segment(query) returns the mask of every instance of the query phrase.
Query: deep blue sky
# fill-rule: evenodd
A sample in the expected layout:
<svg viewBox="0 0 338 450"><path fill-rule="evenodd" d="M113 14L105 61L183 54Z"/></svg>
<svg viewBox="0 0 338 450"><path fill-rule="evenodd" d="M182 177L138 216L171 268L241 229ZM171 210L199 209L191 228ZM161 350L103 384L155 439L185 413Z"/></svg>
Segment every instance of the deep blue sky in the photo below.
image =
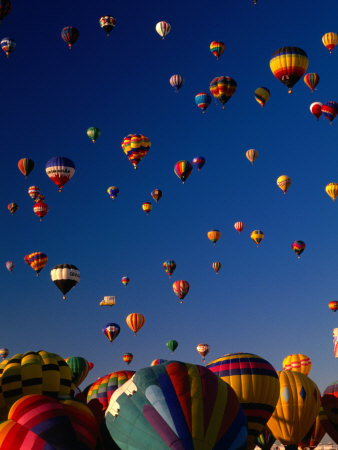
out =
<svg viewBox="0 0 338 450"><path fill-rule="evenodd" d="M313 101L337 100L337 48L331 56L320 40L324 32L337 31L338 4L329 0L322 6L313 0L259 0L256 8L250 0L216 2L167 0L142 2L39 0L32 2L13 1L12 11L0 26L1 37L11 36L18 44L10 59L0 54L1 105L1 202L0 269L2 319L0 345L10 349L11 355L31 350L46 349L64 356L81 355L96 364L87 381L126 367L122 359L123 352L133 352L132 371L147 365L154 359L172 356L164 343L175 338L180 344L174 355L179 360L202 363L195 346L204 341L212 347L207 362L230 352L253 352L265 358L279 371L284 357L291 353L303 353L311 357L313 367L310 375L322 391L337 375L332 343L332 329L337 326L336 316L327 308L327 302L338 298L337 228L338 208L324 191L327 182L338 181L337 126L322 117L318 123L308 110ZM302 47L309 55L309 69L322 77L317 91L312 94L301 79L291 94L271 73L268 62L275 49L289 45ZM224 110L213 100L205 115L195 106L194 95L209 88L210 80L225 74L237 80L237 91ZM75 161L76 173L61 194L45 174L45 162L60 154ZM141 133L151 138L151 150L135 171L120 147L121 141L128 133ZM64 300L50 278L50 269L61 263L75 264L81 271L81 281ZM202 154L208 160L199 174L195 169L184 186L173 172L174 162ZM51 210L40 224L27 191L30 185L39 185ZM24 261L25 255L34 251L46 252L49 260L38 279ZM147 322L136 338L124 322L130 312L144 313ZM70 52L59 34L69 24L81 30L79 39ZM172 282L179 279L189 280L191 289L182 306L172 291ZM140 207L156 186L163 191L163 197L147 217ZM119 323L122 331L111 346L100 330L107 322ZM17 168L17 161L24 156L35 160L35 169L26 181ZM252 95L258 86L268 86L272 96L263 111ZM99 17L112 14L118 22L108 39L99 26ZM177 95L167 81L174 72L184 75L185 86ZM208 49L212 40L224 40L226 49L218 62ZM164 41L154 31L158 20L167 20L173 28ZM275 182L282 173L291 176L293 183L285 197ZM291 249L291 242L300 239L308 245L299 261ZM164 272L162 262L173 258L178 265L171 281ZM249 237L253 229L262 229L266 235L258 250ZM86 134L87 127L98 126L103 134L93 146ZM207 238L207 231L216 228L223 234L215 249ZM256 148L260 155L253 168L244 156L248 148ZM100 308L99 304L104 295L116 295L116 307ZM120 187L119 197L112 202L105 190L112 184ZM239 219L247 225L240 236L232 226ZM6 206L13 200L20 208L12 218ZM8 273L4 265L8 259L17 263L14 272ZM222 267L217 277L211 267L212 261L221 261ZM119 281L124 274L132 279L127 289Z"/></svg>

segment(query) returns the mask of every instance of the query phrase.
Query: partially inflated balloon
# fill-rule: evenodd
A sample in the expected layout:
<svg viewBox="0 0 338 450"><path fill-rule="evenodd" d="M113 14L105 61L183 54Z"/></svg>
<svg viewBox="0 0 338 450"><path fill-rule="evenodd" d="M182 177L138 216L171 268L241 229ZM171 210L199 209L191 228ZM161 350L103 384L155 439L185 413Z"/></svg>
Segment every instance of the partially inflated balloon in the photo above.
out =
<svg viewBox="0 0 338 450"><path fill-rule="evenodd" d="M197 169L199 172L204 165L206 161L206 159L205 158L201 156L198 156L193 158L192 163Z"/></svg>
<svg viewBox="0 0 338 450"><path fill-rule="evenodd" d="M310 105L310 111L317 119L317 121L320 117L322 113L322 103L318 102L315 102Z"/></svg>
<svg viewBox="0 0 338 450"><path fill-rule="evenodd" d="M181 305L183 302L183 300L188 293L190 288L190 286L188 282L184 280L178 280L173 283L173 290L174 292L180 300Z"/></svg>
<svg viewBox="0 0 338 450"><path fill-rule="evenodd" d="M77 41L78 38L80 33L79 32L76 28L71 26L67 26L62 29L61 34L62 39L68 44L69 48L70 49L71 49L73 44Z"/></svg>
<svg viewBox="0 0 338 450"><path fill-rule="evenodd" d="M51 159L46 163L46 173L49 178L56 184L59 189L59 192L61 192L64 186L73 176L75 172L75 166L73 162L69 159L65 157L59 156Z"/></svg>
<svg viewBox="0 0 338 450"><path fill-rule="evenodd" d="M109 196L111 199L115 199L117 196L119 192L119 188L115 186L110 186L107 190L107 192Z"/></svg>
<svg viewBox="0 0 338 450"><path fill-rule="evenodd" d="M330 301L328 304L328 306L330 309L331 310L334 312L336 312L338 309L338 301Z"/></svg>
<svg viewBox="0 0 338 450"><path fill-rule="evenodd" d="M331 54L333 49L334 49L338 42L338 36L336 33L332 32L327 32L329 33L324 34L322 38L322 41L324 45L329 51Z"/></svg>
<svg viewBox="0 0 338 450"><path fill-rule="evenodd" d="M181 160L176 163L174 167L174 171L177 176L181 180L183 184L190 175L192 171L193 167L190 162L185 160Z"/></svg>
<svg viewBox="0 0 338 450"><path fill-rule="evenodd" d="M225 49L225 45L223 42L219 41L212 41L210 45L210 50L211 52L217 59L218 60L220 56L221 56Z"/></svg>
<svg viewBox="0 0 338 450"><path fill-rule="evenodd" d="M169 340L166 344L167 348L173 352L175 351L178 346L178 342L175 340Z"/></svg>
<svg viewBox="0 0 338 450"><path fill-rule="evenodd" d="M125 364L129 364L128 365L132 362L133 358L133 354L131 353L125 353L123 356L123 361L127 363Z"/></svg>
<svg viewBox="0 0 338 450"><path fill-rule="evenodd" d="M258 156L258 151L254 149L248 149L246 153L246 157L252 164L253 165Z"/></svg>
<svg viewBox="0 0 338 450"><path fill-rule="evenodd" d="M27 178L27 176L31 173L34 168L34 161L31 159L27 158L23 158L18 161L18 167L22 174Z"/></svg>
<svg viewBox="0 0 338 450"><path fill-rule="evenodd" d="M172 260L168 260L163 263L163 266L166 272L169 276L170 279L171 277L171 276L176 268L176 262Z"/></svg>
<svg viewBox="0 0 338 450"><path fill-rule="evenodd" d="M107 337L111 344L114 341L120 332L120 327L118 324L114 323L109 323L105 325L105 326L102 330L103 334Z"/></svg>
<svg viewBox="0 0 338 450"><path fill-rule="evenodd" d="M212 230L207 233L207 235L208 239L215 245L220 238L221 236L221 232L218 230Z"/></svg>
<svg viewBox="0 0 338 450"><path fill-rule="evenodd" d="M318 84L320 80L320 78L318 74L314 73L309 73L304 76L304 81L306 85L310 88L312 92Z"/></svg>
<svg viewBox="0 0 338 450"><path fill-rule="evenodd" d="M211 97L208 93L202 92L200 93L198 93L195 97L195 102L197 106L201 109L204 114L206 110L207 109L211 102Z"/></svg>
<svg viewBox="0 0 338 450"><path fill-rule="evenodd" d="M246 421L235 394L229 386L205 368L201 366L180 362L167 362L156 366L148 367L140 370L118 390L112 396L105 418L106 425L112 437L121 449L131 449L146 450L150 449L163 450L170 448L179 450L188 449L245 449L247 434Z"/></svg>
<svg viewBox="0 0 338 450"><path fill-rule="evenodd" d="M2 49L5 53L7 57L13 52L16 46L16 42L11 38L8 37L4 38L3 38L0 43Z"/></svg>
<svg viewBox="0 0 338 450"><path fill-rule="evenodd" d="M332 383L325 389L321 398L322 405L326 416L322 419L322 424L325 430L336 443L338 440L338 380Z"/></svg>
<svg viewBox="0 0 338 450"><path fill-rule="evenodd" d="M257 248L258 247L260 243L263 239L264 238L264 234L263 231L259 230L254 230L251 234L250 236L253 241L257 244Z"/></svg>
<svg viewBox="0 0 338 450"><path fill-rule="evenodd" d="M204 343L197 345L196 349L197 351L202 357L203 362L205 362L205 356L209 353L210 349L210 346L207 344Z"/></svg>
<svg viewBox="0 0 338 450"><path fill-rule="evenodd" d="M51 271L51 278L53 282L58 288L62 292L64 301L66 299L66 295L80 280L80 273L79 269L75 266L71 264L61 264L54 267Z"/></svg>
<svg viewBox="0 0 338 450"><path fill-rule="evenodd" d="M243 222L239 221L237 222L235 222L234 227L236 231L237 229L238 233L241 233L243 230L245 226L245 224Z"/></svg>
<svg viewBox="0 0 338 450"><path fill-rule="evenodd" d="M114 29L116 24L116 20L114 17L110 16L104 16L99 19L100 26L107 34L108 37L110 33L113 29Z"/></svg>
<svg viewBox="0 0 338 450"><path fill-rule="evenodd" d="M181 87L182 87L184 83L184 79L182 75L176 74L177 75L172 75L169 80L170 85L176 89L176 92L178 92Z"/></svg>
<svg viewBox="0 0 338 450"><path fill-rule="evenodd" d="M100 137L101 133L100 129L96 127L90 127L89 129L88 127L87 133L88 137L92 140L93 143Z"/></svg>
<svg viewBox="0 0 338 450"><path fill-rule="evenodd" d="M284 358L283 363L283 368L284 370L293 371L299 372L305 374L303 375L308 375L311 369L312 364L310 359L308 356L301 354L292 354Z"/></svg>
<svg viewBox="0 0 338 450"><path fill-rule="evenodd" d="M277 178L277 184L278 186L283 192L285 194L289 188L292 182L290 177L286 176L287 175L283 175Z"/></svg>
<svg viewBox="0 0 338 450"><path fill-rule="evenodd" d="M139 134L131 134L124 138L121 145L124 152L136 170L139 163L149 151L151 144L150 140L146 136Z"/></svg>
<svg viewBox="0 0 338 450"><path fill-rule="evenodd" d="M144 202L142 205L143 212L144 210L148 216L149 213L152 209L152 203L150 202Z"/></svg>
<svg viewBox="0 0 338 450"><path fill-rule="evenodd" d="M221 263L219 262L213 262L212 265L212 267L216 273L217 275L221 267Z"/></svg>
<svg viewBox="0 0 338 450"><path fill-rule="evenodd" d="M145 322L145 318L142 314L136 313L132 313L128 315L126 319L126 322L129 328L134 332L135 336L136 336L138 331L142 328Z"/></svg>
<svg viewBox="0 0 338 450"><path fill-rule="evenodd" d="M325 189L327 194L331 197L334 202L335 200L338 195L338 183L332 182L328 184Z"/></svg>
<svg viewBox="0 0 338 450"><path fill-rule="evenodd" d="M151 192L151 196L156 202L157 204L158 202L162 197L162 191L160 189L156 189Z"/></svg>
<svg viewBox="0 0 338 450"><path fill-rule="evenodd" d="M72 379L76 387L78 387L84 380L87 376L90 369L89 362L84 358L80 356L76 356L78 357L71 357L65 358L66 363L67 363L71 370L72 371L73 379Z"/></svg>
<svg viewBox="0 0 338 450"><path fill-rule="evenodd" d="M270 91L265 87L260 87L256 89L254 94L255 96L255 100L261 105L262 109L268 100L269 100L270 96Z"/></svg>
<svg viewBox="0 0 338 450"><path fill-rule="evenodd" d="M171 26L168 22L162 21L161 21L157 23L155 27L156 32L164 39L166 35L170 32L171 28Z"/></svg>
<svg viewBox="0 0 338 450"><path fill-rule="evenodd" d="M292 249L297 255L299 259L300 257L300 256L305 249L306 248L306 244L302 241L298 240L292 243Z"/></svg>
<svg viewBox="0 0 338 450"><path fill-rule="evenodd" d="M18 209L18 205L15 203L13 202L8 204L8 209L13 216L14 214L17 210Z"/></svg>
<svg viewBox="0 0 338 450"><path fill-rule="evenodd" d="M308 58L305 51L297 47L283 47L275 51L272 56L270 62L270 69L275 77L289 88L289 93L292 93L292 88L306 72L308 65Z"/></svg>

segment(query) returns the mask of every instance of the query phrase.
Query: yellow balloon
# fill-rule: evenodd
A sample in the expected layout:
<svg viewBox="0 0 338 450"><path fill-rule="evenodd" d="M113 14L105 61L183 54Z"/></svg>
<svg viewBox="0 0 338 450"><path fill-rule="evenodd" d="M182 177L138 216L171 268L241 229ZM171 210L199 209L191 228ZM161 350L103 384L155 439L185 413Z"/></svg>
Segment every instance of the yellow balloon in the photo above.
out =
<svg viewBox="0 0 338 450"><path fill-rule="evenodd" d="M207 235L208 239L215 244L220 239L221 235L220 231L218 230L212 230L207 233Z"/></svg>
<svg viewBox="0 0 338 450"><path fill-rule="evenodd" d="M258 151L254 149L249 149L246 153L246 158L253 164L257 158L258 156Z"/></svg>
<svg viewBox="0 0 338 450"><path fill-rule="evenodd" d="M328 48L328 49L331 54L333 49L334 49L338 42L338 36L337 34L333 32L329 32L329 33L324 34L322 38L322 41L325 47Z"/></svg>
<svg viewBox="0 0 338 450"><path fill-rule="evenodd" d="M305 374L303 375L308 375L311 369L312 364L310 359L308 356L301 354L292 354L284 358L283 363L283 369L286 370L296 371Z"/></svg>
<svg viewBox="0 0 338 450"><path fill-rule="evenodd" d="M258 247L260 243L263 239L264 238L264 234L263 231L259 230L254 230L251 234L250 236L253 241L257 244L257 248Z"/></svg>
<svg viewBox="0 0 338 450"><path fill-rule="evenodd" d="M146 202L142 204L142 209L146 212L147 216L152 209L152 203L150 202Z"/></svg>
<svg viewBox="0 0 338 450"><path fill-rule="evenodd" d="M290 186L292 181L290 180L292 179L285 175L283 175L279 177L278 176L277 183L278 186L284 193L285 194L287 190L288 190Z"/></svg>
<svg viewBox="0 0 338 450"><path fill-rule="evenodd" d="M325 189L327 194L335 201L336 198L338 194L338 183L336 183L332 182L328 184Z"/></svg>

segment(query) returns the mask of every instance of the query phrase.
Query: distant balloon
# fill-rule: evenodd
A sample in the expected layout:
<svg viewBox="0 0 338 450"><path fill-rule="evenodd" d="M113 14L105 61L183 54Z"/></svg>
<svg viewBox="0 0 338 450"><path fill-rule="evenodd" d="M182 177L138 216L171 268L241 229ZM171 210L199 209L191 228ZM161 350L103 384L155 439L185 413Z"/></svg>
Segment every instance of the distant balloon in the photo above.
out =
<svg viewBox="0 0 338 450"><path fill-rule="evenodd" d="M11 1L9 0L0 0L0 22L8 15L11 10Z"/></svg>
<svg viewBox="0 0 338 450"><path fill-rule="evenodd" d="M171 352L174 352L178 346L178 342L175 340L169 340L166 344L166 345Z"/></svg>
<svg viewBox="0 0 338 450"><path fill-rule="evenodd" d="M188 293L190 288L190 286L188 282L183 280L178 280L173 283L173 290L174 292L180 300L181 305L183 302L183 300Z"/></svg>
<svg viewBox="0 0 338 450"><path fill-rule="evenodd" d="M16 46L16 42L12 39L8 37L4 38L3 38L0 43L2 49L5 53L7 57L13 52Z"/></svg>
<svg viewBox="0 0 338 450"><path fill-rule="evenodd" d="M9 350L6 348L0 348L0 355L3 359L7 358L8 354L9 354Z"/></svg>
<svg viewBox="0 0 338 450"><path fill-rule="evenodd" d="M117 196L119 192L119 188L115 186L110 186L107 190L107 192L109 196L111 199L115 199Z"/></svg>
<svg viewBox="0 0 338 450"><path fill-rule="evenodd" d="M331 125L336 116L338 112L338 103L334 101L329 101L321 106L321 110L325 118L326 117L330 122Z"/></svg>
<svg viewBox="0 0 338 450"><path fill-rule="evenodd" d="M283 370L288 371L294 371L299 372L305 375L308 375L311 369L312 363L311 364L311 360L308 356L301 354L292 354L284 358L283 363Z"/></svg>
<svg viewBox="0 0 338 450"><path fill-rule="evenodd" d="M246 157L252 164L253 165L258 156L258 151L254 149L248 149L246 153Z"/></svg>
<svg viewBox="0 0 338 450"><path fill-rule="evenodd" d="M108 37L110 33L115 27L116 25L116 20L114 17L110 16L104 16L99 19L100 26L107 34Z"/></svg>
<svg viewBox="0 0 338 450"><path fill-rule="evenodd" d="M263 239L264 238L264 234L263 231L259 230L254 230L251 234L250 236L253 241L257 244L257 248L258 247L260 243Z"/></svg>
<svg viewBox="0 0 338 450"><path fill-rule="evenodd" d="M123 356L123 361L128 365L132 362L133 358L133 354L131 353L125 353Z"/></svg>
<svg viewBox="0 0 338 450"><path fill-rule="evenodd" d="M49 178L58 186L60 193L64 186L73 176L75 172L75 166L73 162L69 159L65 157L60 156L50 159L46 164L46 173Z"/></svg>
<svg viewBox="0 0 338 450"><path fill-rule="evenodd" d="M328 307L333 311L336 312L338 309L338 301L331 301L328 303Z"/></svg>
<svg viewBox="0 0 338 450"><path fill-rule="evenodd" d="M310 88L312 92L318 84L320 80L320 78L318 74L314 73L307 73L306 75L305 73L304 80L305 84Z"/></svg>
<svg viewBox="0 0 338 450"><path fill-rule="evenodd" d="M297 47L283 47L275 51L272 56L270 62L270 68L274 76L285 85L289 88L289 93L292 93L292 88L306 72L308 65L308 58L305 51Z"/></svg>
<svg viewBox="0 0 338 450"><path fill-rule="evenodd" d="M297 240L292 243L292 249L297 255L299 259L300 257L300 256L305 249L306 245L303 241Z"/></svg>
<svg viewBox="0 0 338 450"><path fill-rule="evenodd" d="M124 138L121 144L123 150L132 164L135 170L136 170L139 163L149 151L151 144L150 140L146 136L139 134L130 134Z"/></svg>
<svg viewBox="0 0 338 450"><path fill-rule="evenodd" d="M196 156L198 157L194 157L192 161L193 166L195 166L200 172L200 170L204 165L206 161L206 159L205 158L201 156Z"/></svg>
<svg viewBox="0 0 338 450"><path fill-rule="evenodd" d="M221 267L221 263L219 262L213 262L212 265L212 267L216 273L217 275Z"/></svg>
<svg viewBox="0 0 338 450"><path fill-rule="evenodd" d="M87 133L88 137L92 140L93 143L100 137L101 133L100 129L96 127L90 127L89 129L88 127Z"/></svg>
<svg viewBox="0 0 338 450"><path fill-rule="evenodd" d="M172 260L168 260L163 263L163 266L166 272L169 276L170 279L171 277L171 276L176 268L176 262Z"/></svg>
<svg viewBox="0 0 338 450"><path fill-rule="evenodd" d="M123 276L121 279L122 284L125 286L127 286L129 284L130 280L131 279L127 276Z"/></svg>
<svg viewBox="0 0 338 450"><path fill-rule="evenodd" d="M49 208L47 204L42 201L44 200L37 200L33 207L33 210L36 215L40 218L40 221L42 221L42 219L48 212Z"/></svg>
<svg viewBox="0 0 338 450"><path fill-rule="evenodd" d="M129 328L134 332L135 336L136 336L138 331L142 328L145 322L145 318L142 314L136 313L132 313L128 315L126 319L126 322Z"/></svg>
<svg viewBox="0 0 338 450"><path fill-rule="evenodd" d="M174 171L177 176L181 180L183 184L190 175L192 171L193 167L190 162L185 160L181 160L176 163L174 167Z"/></svg>
<svg viewBox="0 0 338 450"><path fill-rule="evenodd" d="M61 36L66 43L68 44L69 48L70 49L71 49L73 44L77 41L78 38L80 33L79 32L76 28L71 26L66 26L68 27L64 27L61 32Z"/></svg>
<svg viewBox="0 0 338 450"><path fill-rule="evenodd" d="M166 35L170 32L171 28L171 26L168 22L162 21L161 21L157 23L155 27L156 32L164 39Z"/></svg>
<svg viewBox="0 0 338 450"><path fill-rule="evenodd" d="M221 232L218 230L212 230L207 233L207 235L208 239L215 245L220 238L221 236Z"/></svg>
<svg viewBox="0 0 338 450"><path fill-rule="evenodd" d="M27 176L31 173L34 168L34 161L31 159L27 158L23 158L18 161L18 167L22 174L27 178Z"/></svg>
<svg viewBox="0 0 338 450"><path fill-rule="evenodd" d="M12 261L7 261L6 264L5 264L8 271L11 272L14 270L15 266L14 262Z"/></svg>
<svg viewBox="0 0 338 450"><path fill-rule="evenodd" d="M205 363L205 356L209 353L210 349L209 345L204 343L200 344L196 347L197 351L202 357L203 362Z"/></svg>
<svg viewBox="0 0 338 450"><path fill-rule="evenodd" d="M217 77L212 80L210 84L210 90L212 94L221 104L224 110L226 104L234 94L237 88L237 84L235 80L228 76L220 76L222 77Z"/></svg>
<svg viewBox="0 0 338 450"><path fill-rule="evenodd" d="M328 184L325 189L326 193L331 197L334 202L335 200L338 195L338 183L332 182Z"/></svg>
<svg viewBox="0 0 338 450"><path fill-rule="evenodd" d="M67 299L65 295L80 281L80 273L79 269L75 266L70 264L61 264L54 267L51 271L51 278L54 283L63 294L63 300Z"/></svg>
<svg viewBox="0 0 338 450"><path fill-rule="evenodd" d="M176 92L178 92L181 87L182 87L184 83L184 79L182 75L176 74L177 75L172 75L169 80L170 85L176 89Z"/></svg>
<svg viewBox="0 0 338 450"><path fill-rule="evenodd" d="M151 196L156 202L157 204L158 202L162 197L162 191L158 189L156 189L151 192Z"/></svg>
<svg viewBox="0 0 338 450"><path fill-rule="evenodd" d="M107 337L111 344L113 342L120 332L120 327L118 324L114 323L109 323L105 325L106 326L102 329L102 333Z"/></svg>
<svg viewBox="0 0 338 450"><path fill-rule="evenodd" d="M270 90L265 87L260 87L256 89L254 93L255 97L255 100L260 104L263 109L265 104L266 104L270 97Z"/></svg>
<svg viewBox="0 0 338 450"><path fill-rule="evenodd" d="M239 231L237 232L240 233L243 231L243 230L245 226L245 224L243 222L239 221L235 223L234 226L235 230Z"/></svg>
<svg viewBox="0 0 338 450"><path fill-rule="evenodd" d="M310 105L310 111L317 119L318 120L322 114L322 103L318 102L315 102Z"/></svg>
<svg viewBox="0 0 338 450"><path fill-rule="evenodd" d="M41 252L33 252L32 254L26 255L25 260L36 273L38 277L41 270L46 266L48 259L47 255Z"/></svg>
<svg viewBox="0 0 338 450"><path fill-rule="evenodd" d="M322 38L322 41L325 47L329 50L329 51L331 55L333 49L334 49L338 42L338 36L336 33L332 32L327 32L329 33L324 34Z"/></svg>
<svg viewBox="0 0 338 450"><path fill-rule="evenodd" d="M278 176L277 183L278 187L282 190L285 195L286 193L292 183L291 178L287 177L289 176L283 175L279 177Z"/></svg>
<svg viewBox="0 0 338 450"><path fill-rule="evenodd" d="M152 209L152 203L150 202L144 202L142 205L143 212L144 210L148 216L149 213Z"/></svg>
<svg viewBox="0 0 338 450"><path fill-rule="evenodd" d="M210 94L203 92L199 93L195 96L195 102L197 106L201 109L204 114L206 110L207 109L211 102L211 98Z"/></svg>
<svg viewBox="0 0 338 450"><path fill-rule="evenodd" d="M18 205L15 203L9 203L8 205L8 209L13 216L14 214L17 210L18 209Z"/></svg>
<svg viewBox="0 0 338 450"><path fill-rule="evenodd" d="M35 200L39 197L40 193L40 188L36 186L30 186L28 190L28 193L30 197L34 200Z"/></svg>
<svg viewBox="0 0 338 450"><path fill-rule="evenodd" d="M333 338L334 354L335 358L338 358L338 328L334 328L333 331Z"/></svg>
<svg viewBox="0 0 338 450"><path fill-rule="evenodd" d="M221 56L225 49L225 45L223 42L219 41L212 41L210 45L210 50L211 52L217 59L218 60L220 56Z"/></svg>

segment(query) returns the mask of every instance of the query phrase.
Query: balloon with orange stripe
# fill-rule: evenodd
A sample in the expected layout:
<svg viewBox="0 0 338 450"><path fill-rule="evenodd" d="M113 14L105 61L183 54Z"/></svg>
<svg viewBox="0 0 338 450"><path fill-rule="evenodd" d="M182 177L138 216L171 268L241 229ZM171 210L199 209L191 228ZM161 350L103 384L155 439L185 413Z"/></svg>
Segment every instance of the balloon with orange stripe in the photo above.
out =
<svg viewBox="0 0 338 450"><path fill-rule="evenodd" d="M145 318L142 314L136 313L132 313L128 315L126 319L126 322L129 328L134 332L135 336L136 336L138 331L142 328L145 322Z"/></svg>

